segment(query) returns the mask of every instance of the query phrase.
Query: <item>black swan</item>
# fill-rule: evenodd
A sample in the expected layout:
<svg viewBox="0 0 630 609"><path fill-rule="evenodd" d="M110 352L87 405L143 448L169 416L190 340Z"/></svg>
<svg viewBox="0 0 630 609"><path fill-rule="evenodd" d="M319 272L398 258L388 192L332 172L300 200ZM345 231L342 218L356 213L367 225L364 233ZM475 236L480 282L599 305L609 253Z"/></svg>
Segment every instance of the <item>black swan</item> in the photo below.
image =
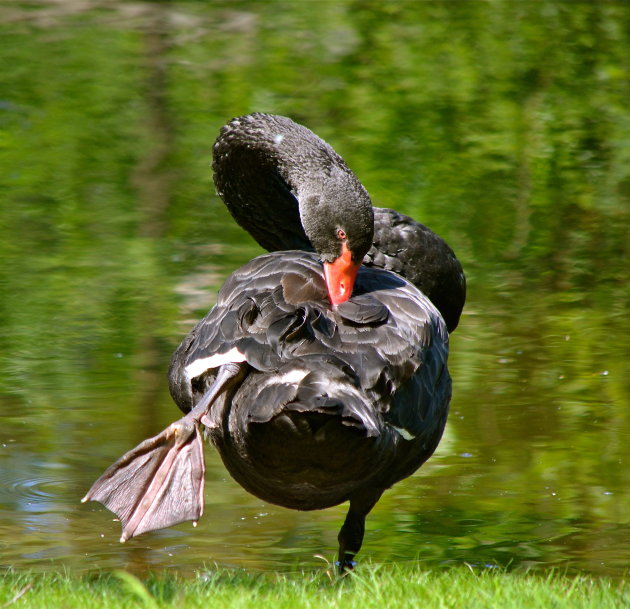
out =
<svg viewBox="0 0 630 609"><path fill-rule="evenodd" d="M83 500L97 500L118 515L123 527L122 540L187 520L197 521L203 512L204 464L200 423L218 450L228 471L244 488L265 501L299 510L322 509L349 500L349 510L339 534L339 570L350 569L363 541L365 517L386 489L414 472L432 455L443 433L452 391L447 365L449 333L457 326L465 298L465 280L460 264L446 243L424 226L392 210L373 208L368 193L338 154L311 131L285 117L257 113L231 120L223 127L214 147L214 178L217 191L238 223L271 253L257 257L231 275L220 290L217 303L184 340L172 358L169 374L171 396L186 416L123 456L96 481Z"/></svg>

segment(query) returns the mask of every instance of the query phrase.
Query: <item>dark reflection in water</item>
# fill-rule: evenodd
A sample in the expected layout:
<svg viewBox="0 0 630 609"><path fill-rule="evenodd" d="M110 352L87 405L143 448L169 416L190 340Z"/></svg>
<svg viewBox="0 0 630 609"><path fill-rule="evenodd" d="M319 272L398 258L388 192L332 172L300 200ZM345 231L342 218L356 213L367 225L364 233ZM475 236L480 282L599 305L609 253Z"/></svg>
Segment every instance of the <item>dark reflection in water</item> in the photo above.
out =
<svg viewBox="0 0 630 609"><path fill-rule="evenodd" d="M326 138L344 155L379 205L390 205L428 224L447 239L463 261L469 280L469 301L460 326L452 338L453 404L447 432L435 456L419 473L388 491L369 517L363 559L544 569L552 567L621 577L630 565L630 287L628 280L630 237L630 125L627 114L630 7L622 3L505 3L483 2L372 3L288 3L280 13L274 3L111 3L98 10L70 1L32 4L5 2L0 9L0 164L0 316L0 564L4 567L143 570L165 568L188 572L215 564L261 569L320 568L318 553L332 559L344 507L303 514L261 503L230 480L216 455L209 447L205 515L195 530L190 523L119 544L120 527L100 505L78 503L93 480L117 457L179 416L168 394L165 371L178 340L212 303L219 286L230 272L260 252L232 221L212 191L209 168L211 144L221 124L231 116L255 110L289 114Z"/></svg>

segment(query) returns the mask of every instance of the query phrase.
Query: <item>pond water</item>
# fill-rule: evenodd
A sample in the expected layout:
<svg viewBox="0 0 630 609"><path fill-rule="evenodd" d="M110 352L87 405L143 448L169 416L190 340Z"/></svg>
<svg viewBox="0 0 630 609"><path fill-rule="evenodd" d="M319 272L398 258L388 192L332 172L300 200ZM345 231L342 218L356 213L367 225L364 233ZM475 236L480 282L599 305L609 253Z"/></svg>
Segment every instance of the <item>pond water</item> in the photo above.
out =
<svg viewBox="0 0 630 609"><path fill-rule="evenodd" d="M370 515L361 560L383 562L418 560L430 567L467 564L482 568L550 569L627 577L630 563L630 121L630 7L626 3L364 2L89 3L67 2L5 2L0 9L0 311L0 566L7 568L91 570L96 568L173 569L185 574L217 565L266 570L321 569L320 554L332 561L345 506L302 514L260 502L232 482L213 450L207 447L206 510L196 529L189 523L119 544L120 526L100 504L79 504L90 484L120 455L179 416L167 391L166 370L171 353L191 325L212 305L217 289L230 272L262 251L231 219L214 193L210 177L211 146L220 126L230 117L256 110L289 115L327 139L346 159L379 205L393 207L429 225L453 246L468 273L469 297L460 326L453 335L450 364L455 390L446 434L435 455L418 473L388 491Z"/></svg>

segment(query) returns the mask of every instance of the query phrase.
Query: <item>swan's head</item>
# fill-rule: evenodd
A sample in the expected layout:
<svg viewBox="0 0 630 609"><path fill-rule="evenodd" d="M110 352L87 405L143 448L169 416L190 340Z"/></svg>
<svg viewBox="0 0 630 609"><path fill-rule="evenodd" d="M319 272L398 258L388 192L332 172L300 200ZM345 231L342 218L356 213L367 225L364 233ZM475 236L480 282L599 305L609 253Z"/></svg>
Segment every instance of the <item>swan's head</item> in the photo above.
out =
<svg viewBox="0 0 630 609"><path fill-rule="evenodd" d="M308 238L324 264L324 274L330 300L333 305L341 304L351 297L357 273L364 257L372 245L374 229L374 215L369 195L351 171L346 167L333 167L327 177L315 184L311 183L308 191L298 193L301 222Z"/></svg>

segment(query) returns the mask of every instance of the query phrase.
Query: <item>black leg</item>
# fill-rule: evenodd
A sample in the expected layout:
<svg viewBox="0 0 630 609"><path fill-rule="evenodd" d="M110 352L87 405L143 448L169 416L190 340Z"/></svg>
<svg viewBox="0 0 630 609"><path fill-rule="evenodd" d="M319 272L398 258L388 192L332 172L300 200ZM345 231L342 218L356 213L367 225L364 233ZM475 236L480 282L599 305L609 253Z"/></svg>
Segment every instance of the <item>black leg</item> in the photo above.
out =
<svg viewBox="0 0 630 609"><path fill-rule="evenodd" d="M365 519L367 515L377 502L383 491L375 489L350 499L350 506L343 525L338 535L339 547L338 562L337 564L339 572L342 576L346 571L353 569L355 565L354 557L359 551L362 545L365 528Z"/></svg>

